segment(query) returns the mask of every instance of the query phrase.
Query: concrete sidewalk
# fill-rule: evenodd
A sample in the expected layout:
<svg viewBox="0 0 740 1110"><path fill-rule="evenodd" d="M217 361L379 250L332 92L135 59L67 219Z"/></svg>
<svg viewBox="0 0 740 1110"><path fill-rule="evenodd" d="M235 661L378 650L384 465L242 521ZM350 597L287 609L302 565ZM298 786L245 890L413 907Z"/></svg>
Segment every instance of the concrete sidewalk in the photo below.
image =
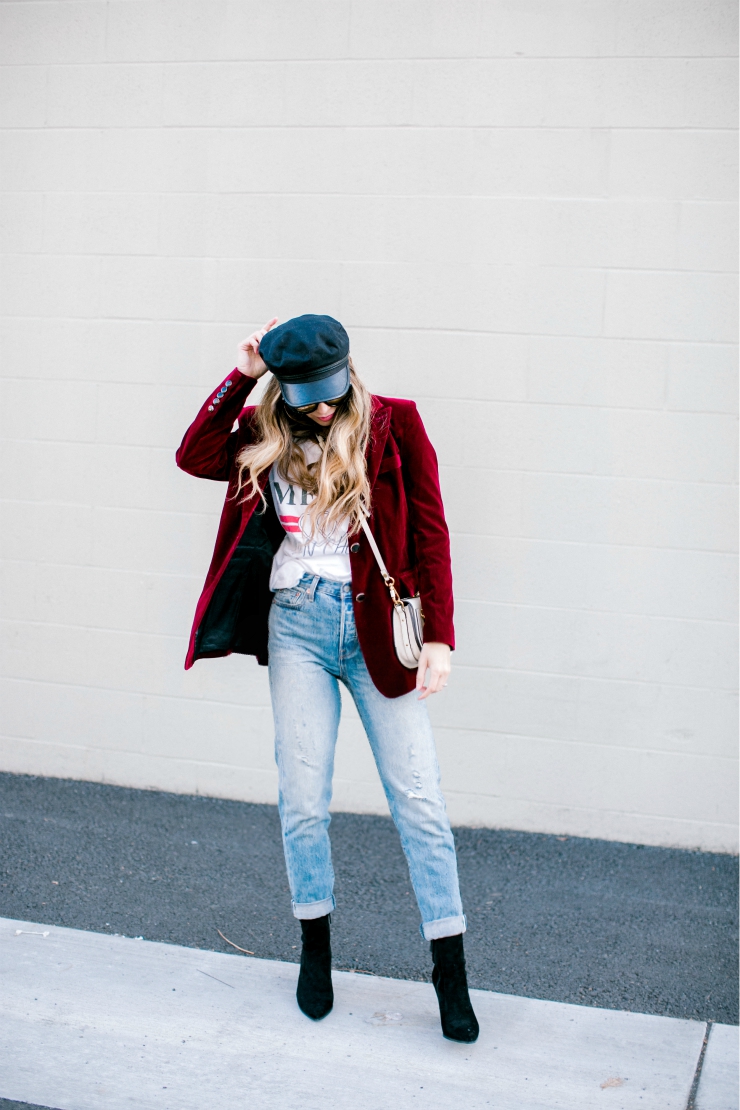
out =
<svg viewBox="0 0 740 1110"><path fill-rule="evenodd" d="M592 1110L603 1105L618 1110L687 1110L707 1028L700 1022L535 1000L483 991L472 992L483 1033L473 1047L446 1042L440 1034L436 1001L431 985L344 972L335 973L336 1009L323 1023L312 1024L295 1005L296 965L0 918L0 954L4 999L0 1021L0 1097L62 1110L197 1110L207 1106L227 1110L323 1109L326 1105L364 1110L391 1108L533 1110ZM710 1036L695 1104L696 1110L737 1110L737 1028L716 1025Z"/></svg>

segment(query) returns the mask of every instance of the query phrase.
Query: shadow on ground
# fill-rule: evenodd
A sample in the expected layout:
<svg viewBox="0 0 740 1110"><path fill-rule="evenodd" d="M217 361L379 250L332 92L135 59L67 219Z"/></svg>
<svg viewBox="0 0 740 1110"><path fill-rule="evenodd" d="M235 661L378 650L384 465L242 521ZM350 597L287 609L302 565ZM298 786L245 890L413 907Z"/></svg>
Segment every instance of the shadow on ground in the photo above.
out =
<svg viewBox="0 0 740 1110"><path fill-rule="evenodd" d="M737 857L497 830L455 829L463 899L468 921L466 948L471 986L513 994L686 1018L737 1023ZM299 928L291 913L275 807L39 777L0 774L0 916L233 952L217 931L258 957L298 961ZM338 908L333 918L334 966L411 980L430 978L430 956L418 933L419 916L395 829L388 818L336 813L331 824Z"/></svg>

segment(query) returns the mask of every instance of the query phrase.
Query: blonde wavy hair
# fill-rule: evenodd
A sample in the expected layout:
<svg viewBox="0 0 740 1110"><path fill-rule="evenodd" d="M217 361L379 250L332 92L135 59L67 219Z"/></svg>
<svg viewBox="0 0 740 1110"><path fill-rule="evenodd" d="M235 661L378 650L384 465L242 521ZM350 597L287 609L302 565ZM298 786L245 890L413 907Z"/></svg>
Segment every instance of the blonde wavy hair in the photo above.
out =
<svg viewBox="0 0 740 1110"><path fill-rule="evenodd" d="M241 450L236 459L238 470L237 496L244 490L244 500L259 495L265 507L267 503L259 484L260 476L277 462L279 474L314 496L306 510L305 518L310 535L328 535L340 520L348 518L350 533L360 527L360 518L370 512L370 488L367 476L365 453L369 438L372 409L372 397L358 376L350 359L350 392L337 408L334 418L324 433L308 416L289 409L284 403L278 381L274 377L268 382L256 411L256 441ZM308 465L301 445L310 440L317 442L322 451L319 461Z"/></svg>

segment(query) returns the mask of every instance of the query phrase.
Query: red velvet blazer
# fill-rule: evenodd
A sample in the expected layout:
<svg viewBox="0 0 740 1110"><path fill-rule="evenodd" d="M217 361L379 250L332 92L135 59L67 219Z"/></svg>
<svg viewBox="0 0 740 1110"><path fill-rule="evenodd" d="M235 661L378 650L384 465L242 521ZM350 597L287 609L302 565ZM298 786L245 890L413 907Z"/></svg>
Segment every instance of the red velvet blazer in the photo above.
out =
<svg viewBox="0 0 740 1110"><path fill-rule="evenodd" d="M263 512L259 498L236 500L236 454L254 439L254 407L243 408L246 399L256 383L236 370L207 398L176 454L177 466L195 476L229 483L212 560L197 607L185 665L187 670L198 657L227 655L233 651L256 655L261 665L267 663L267 620L272 597L268 585L272 558L284 535L271 502ZM425 640L454 645L452 584L449 539L440 492L436 456L413 401L375 396L367 463L373 498L370 525L389 571L403 597L420 592L425 620ZM393 647L391 600L363 532L349 536L354 606L358 637L368 669L377 689L387 697L398 697L415 688L415 673L399 664ZM263 475L262 486L269 497L268 470ZM231 431L236 419L239 430Z"/></svg>

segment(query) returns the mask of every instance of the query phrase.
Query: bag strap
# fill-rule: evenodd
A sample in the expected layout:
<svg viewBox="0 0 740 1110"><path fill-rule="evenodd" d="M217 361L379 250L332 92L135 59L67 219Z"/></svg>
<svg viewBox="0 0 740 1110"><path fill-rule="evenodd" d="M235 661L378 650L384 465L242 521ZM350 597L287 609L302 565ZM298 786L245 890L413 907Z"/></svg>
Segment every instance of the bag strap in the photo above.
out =
<svg viewBox="0 0 740 1110"><path fill-rule="evenodd" d="M393 578L389 575L376 541L364 515L360 519L361 525L377 563L382 577L389 591L391 599L394 605L403 608L402 601L395 588L395 583Z"/></svg>

